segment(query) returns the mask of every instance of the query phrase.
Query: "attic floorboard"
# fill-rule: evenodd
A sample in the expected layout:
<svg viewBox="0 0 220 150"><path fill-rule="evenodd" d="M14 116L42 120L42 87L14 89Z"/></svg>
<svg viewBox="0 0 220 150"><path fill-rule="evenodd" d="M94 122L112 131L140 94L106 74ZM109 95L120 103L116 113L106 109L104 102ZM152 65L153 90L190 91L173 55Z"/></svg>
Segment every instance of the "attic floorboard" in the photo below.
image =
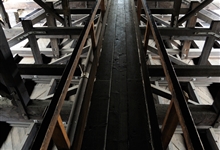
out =
<svg viewBox="0 0 220 150"><path fill-rule="evenodd" d="M111 0L110 9L108 16L107 26L104 37L102 53L101 55L92 97L91 104L84 136L82 147L83 150L90 149L94 149L98 150L105 149L150 149L148 123L146 111L145 102L140 69L134 24L131 5L130 0Z"/></svg>

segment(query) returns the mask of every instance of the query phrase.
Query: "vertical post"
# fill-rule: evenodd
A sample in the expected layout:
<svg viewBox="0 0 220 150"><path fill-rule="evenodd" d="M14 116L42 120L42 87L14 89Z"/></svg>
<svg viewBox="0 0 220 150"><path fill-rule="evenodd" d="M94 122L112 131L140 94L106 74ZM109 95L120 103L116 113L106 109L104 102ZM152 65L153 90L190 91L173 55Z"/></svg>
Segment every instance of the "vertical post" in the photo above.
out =
<svg viewBox="0 0 220 150"><path fill-rule="evenodd" d="M177 22L178 22L179 14L181 6L182 0L174 0L173 11L171 19L171 27L178 27Z"/></svg>
<svg viewBox="0 0 220 150"><path fill-rule="evenodd" d="M11 28L11 27L8 15L6 11L5 10L2 0L0 0L0 12L2 19L3 19L5 28Z"/></svg>
<svg viewBox="0 0 220 150"><path fill-rule="evenodd" d="M187 58L188 56L189 51L191 44L192 41L186 40L185 42L184 40L183 46L181 52L181 58ZM186 27L195 27L196 22L197 18L197 15L192 16L188 21L187 20ZM199 2L191 2L190 9L191 10L195 9L199 4Z"/></svg>
<svg viewBox="0 0 220 150"><path fill-rule="evenodd" d="M205 43L201 54L199 58L198 65L206 65L208 63L208 59L210 54L215 41L215 37L211 36L212 37L207 37ZM219 34L220 30L220 21L212 21L211 26L212 27L210 27L212 31L218 34Z"/></svg>
<svg viewBox="0 0 220 150"><path fill-rule="evenodd" d="M147 20L146 27L144 38L144 44L145 52L145 56L147 54L147 50L149 39L149 35L150 37L151 31L150 26L148 21Z"/></svg>
<svg viewBox="0 0 220 150"><path fill-rule="evenodd" d="M71 17L69 4L69 0L62 0L62 5L64 17L64 27L71 27L72 26Z"/></svg>
<svg viewBox="0 0 220 150"><path fill-rule="evenodd" d="M40 54L40 52L37 41L36 36L32 34L31 34L27 36L29 37L28 38L30 45L33 55L34 59L36 64L41 64L43 63L42 58ZM23 19L22 24L24 31L25 32L27 33L32 30L33 26L31 20L24 20Z"/></svg>
<svg viewBox="0 0 220 150"><path fill-rule="evenodd" d="M94 50L96 49L96 38L94 28L94 24L93 22L91 26L90 32L92 44L93 51Z"/></svg>
<svg viewBox="0 0 220 150"><path fill-rule="evenodd" d="M59 52L59 48L57 39L53 38L51 38L50 40L51 48L52 46L53 56L55 58L59 58L60 56ZM48 14L46 18L47 20L47 25L52 27L56 27L56 21L54 17L52 16L54 15ZM47 4L51 9L55 9L53 8L53 4L52 2L48 2Z"/></svg>
<svg viewBox="0 0 220 150"><path fill-rule="evenodd" d="M102 18L103 18L106 10L105 5L105 0L101 0L101 1L100 5Z"/></svg>
<svg viewBox="0 0 220 150"><path fill-rule="evenodd" d="M141 0L138 0L137 3L137 14L138 22L140 25L141 12L142 7L142 3Z"/></svg>
<svg viewBox="0 0 220 150"><path fill-rule="evenodd" d="M218 127L220 124L220 100L219 102L220 96L220 89L218 89L218 90L215 97L214 96L214 101L212 106L217 114L217 116L212 126L214 127ZM220 87L215 87L218 88Z"/></svg>
<svg viewBox="0 0 220 150"><path fill-rule="evenodd" d="M26 107L30 99L26 88L21 77L16 64L14 61L13 57L6 39L5 35L1 26L0 27L0 63L1 69L0 76L2 81L1 81L8 89L11 94L12 98L15 102L16 104L19 108L24 118L28 118L28 113L27 115Z"/></svg>
<svg viewBox="0 0 220 150"><path fill-rule="evenodd" d="M157 95L156 94L157 98L159 104L163 104L163 102L161 98L161 96ZM159 86L159 82L157 81L155 81L155 84L158 88Z"/></svg>

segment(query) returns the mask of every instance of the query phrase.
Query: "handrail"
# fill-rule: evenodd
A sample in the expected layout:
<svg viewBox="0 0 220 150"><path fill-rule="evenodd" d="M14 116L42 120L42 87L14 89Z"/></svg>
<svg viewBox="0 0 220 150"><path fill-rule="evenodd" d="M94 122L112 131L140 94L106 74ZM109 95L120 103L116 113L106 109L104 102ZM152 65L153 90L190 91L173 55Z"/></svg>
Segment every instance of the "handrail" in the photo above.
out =
<svg viewBox="0 0 220 150"><path fill-rule="evenodd" d="M47 149L54 131L60 112L70 84L75 71L79 61L82 51L87 39L97 11L100 5L101 1L102 0L97 0L95 5L91 12L88 20L86 24L81 33L75 48L67 65L66 66L58 86L56 90L53 98L49 106L41 125L34 141L31 149L41 150L45 150Z"/></svg>
<svg viewBox="0 0 220 150"><path fill-rule="evenodd" d="M165 48L160 34L150 10L147 5L145 0L141 0L142 4L143 7L148 20L147 27L151 29L150 31L152 34L156 44L157 49L161 59L162 66L168 82L169 88L172 94L172 100L169 108L168 109L167 114L165 118L165 126L162 127L162 135L163 133L163 129L166 133L173 134L173 129L175 130L177 124L176 123L173 119L177 118L177 122L179 120L180 124L181 124L186 143L188 149L192 150L193 149L200 150L204 149L204 148L197 130L195 126L195 124L190 111L186 102L186 100L184 96L179 82L176 75L173 65L172 65ZM164 148L165 150L167 146L167 145L165 144ZM170 123L169 125L166 123Z"/></svg>

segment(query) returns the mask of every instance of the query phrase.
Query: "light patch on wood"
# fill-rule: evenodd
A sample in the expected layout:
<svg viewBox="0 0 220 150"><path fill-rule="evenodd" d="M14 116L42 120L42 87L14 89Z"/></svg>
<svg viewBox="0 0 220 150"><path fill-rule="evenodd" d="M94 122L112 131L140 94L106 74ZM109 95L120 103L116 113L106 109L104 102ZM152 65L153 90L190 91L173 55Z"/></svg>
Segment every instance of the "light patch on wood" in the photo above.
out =
<svg viewBox="0 0 220 150"><path fill-rule="evenodd" d="M0 149L3 150L18 150L18 148L19 148L23 138L27 133L28 135L28 128L14 127L13 127L10 132L5 142Z"/></svg>
<svg viewBox="0 0 220 150"><path fill-rule="evenodd" d="M46 97L47 95L47 91L49 87L50 89L49 84L37 84L34 88L34 89L30 97L32 99L39 99L43 97Z"/></svg>
<svg viewBox="0 0 220 150"><path fill-rule="evenodd" d="M184 139L182 135L183 134L174 134L169 145L169 150L186 150L186 147L184 143Z"/></svg>
<svg viewBox="0 0 220 150"><path fill-rule="evenodd" d="M202 103L200 104L207 104L211 105L213 103L213 99L207 87L195 87L195 93L196 91Z"/></svg>

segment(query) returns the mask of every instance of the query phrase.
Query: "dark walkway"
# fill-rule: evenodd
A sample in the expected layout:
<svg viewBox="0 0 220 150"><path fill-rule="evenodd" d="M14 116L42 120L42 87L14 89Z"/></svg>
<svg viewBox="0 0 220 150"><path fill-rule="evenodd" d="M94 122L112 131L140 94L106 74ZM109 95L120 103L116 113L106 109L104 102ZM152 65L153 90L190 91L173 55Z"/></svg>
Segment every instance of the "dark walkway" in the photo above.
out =
<svg viewBox="0 0 220 150"><path fill-rule="evenodd" d="M82 148L84 150L101 150L105 149L110 150L125 150L129 149L134 150L142 150L151 149L150 144L145 101L144 98L138 53L132 10L131 0L111 0L110 11L109 13L106 31L104 36L103 49L100 59L96 80L95 84L86 128L83 141Z"/></svg>

